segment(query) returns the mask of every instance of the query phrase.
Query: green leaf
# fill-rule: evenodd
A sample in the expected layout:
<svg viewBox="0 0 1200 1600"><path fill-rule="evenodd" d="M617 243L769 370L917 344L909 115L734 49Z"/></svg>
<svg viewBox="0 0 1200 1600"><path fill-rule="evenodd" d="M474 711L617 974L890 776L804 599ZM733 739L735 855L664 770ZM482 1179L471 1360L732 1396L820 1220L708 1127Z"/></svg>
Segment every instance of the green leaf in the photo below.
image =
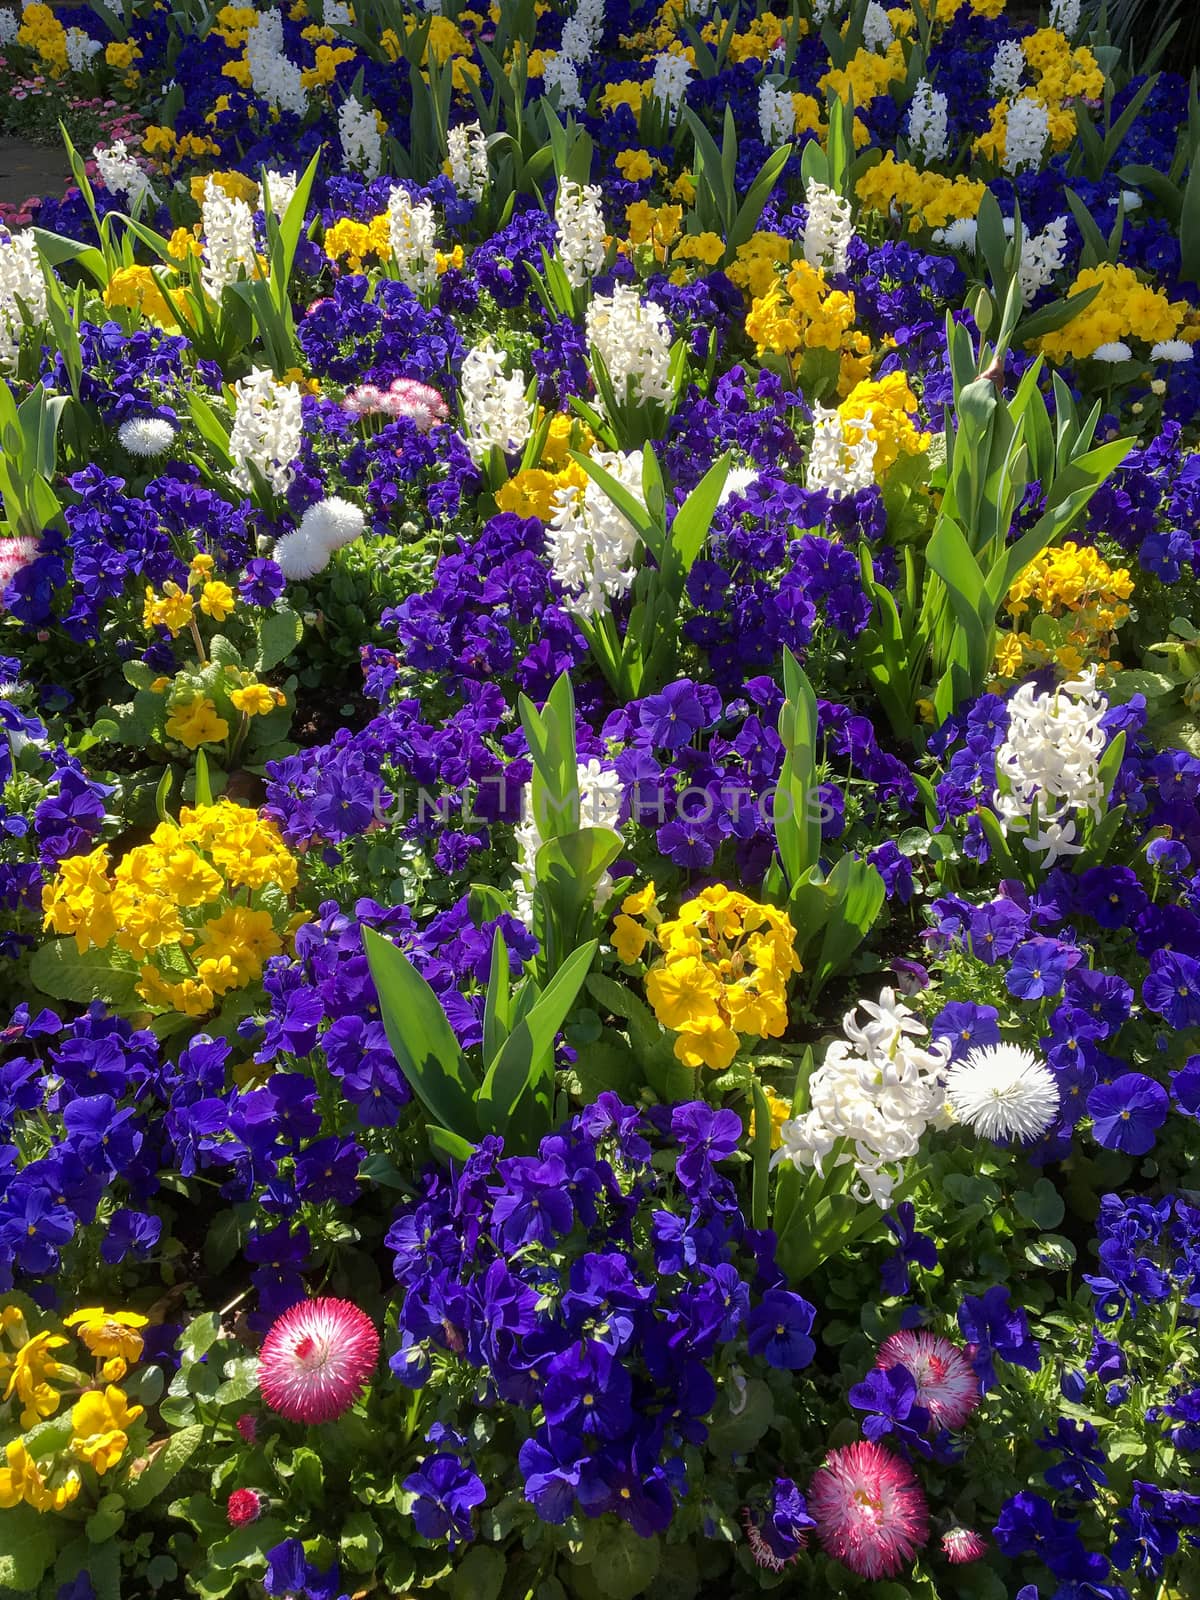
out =
<svg viewBox="0 0 1200 1600"><path fill-rule="evenodd" d="M244 1566L254 1573L266 1566L266 1551L287 1537L288 1530L282 1522L271 1516L256 1522L244 1525L211 1546L207 1552L210 1565L219 1571L227 1571Z"/></svg>
<svg viewBox="0 0 1200 1600"><path fill-rule="evenodd" d="M363 1573L372 1572L383 1547L383 1538L373 1518L365 1511L356 1511L347 1516L343 1522L339 1548L346 1565L353 1571Z"/></svg>
<svg viewBox="0 0 1200 1600"><path fill-rule="evenodd" d="M503 1586L507 1565L504 1555L495 1547L479 1544L470 1547L464 1557L455 1564L445 1583L446 1591L452 1600L497 1600Z"/></svg>
<svg viewBox="0 0 1200 1600"><path fill-rule="evenodd" d="M722 1391L714 1411L706 1446L714 1458L748 1454L764 1435L775 1417L775 1404L770 1390L764 1381L753 1377L742 1387L729 1383Z"/></svg>
<svg viewBox="0 0 1200 1600"><path fill-rule="evenodd" d="M303 620L298 614L286 607L277 607L265 613L259 625L259 650L256 666L257 673L268 672L287 658L300 642L303 635Z"/></svg>
<svg viewBox="0 0 1200 1600"><path fill-rule="evenodd" d="M591 1572L598 1586L610 1600L633 1600L644 1594L658 1572L662 1553L658 1537L643 1539L627 1524L619 1523L614 1530L606 1528L592 1559Z"/></svg>
<svg viewBox="0 0 1200 1600"><path fill-rule="evenodd" d="M28 977L36 988L51 998L85 1004L97 999L117 1010L128 1009L140 1004L136 992L138 973L129 958L119 951L95 948L79 953L74 938L54 939L35 951L29 962Z"/></svg>
<svg viewBox="0 0 1200 1600"><path fill-rule="evenodd" d="M221 1332L219 1317L213 1312L206 1312L192 1320L185 1329L179 1340L181 1355L181 1364L184 1369L201 1360L219 1339Z"/></svg>
<svg viewBox="0 0 1200 1600"><path fill-rule="evenodd" d="M474 1139L478 1127L474 1100L479 1087L435 993L401 950L372 929L363 928L364 947L379 999L381 1016L389 1044L406 1079L431 1114L461 1139Z"/></svg>
<svg viewBox="0 0 1200 1600"><path fill-rule="evenodd" d="M487 1072L475 1102L480 1129L506 1135L519 1107L523 1110L522 1126L517 1130L521 1146L531 1148L551 1130L553 1122L554 1040L577 998L599 944L595 939L579 948L564 962L540 997L516 1023Z"/></svg>
<svg viewBox="0 0 1200 1600"><path fill-rule="evenodd" d="M28 1595L36 1591L44 1574L55 1559L58 1543L57 1530L69 1531L70 1525L37 1512L31 1507L22 1503L0 1512L0 1587Z"/></svg>
<svg viewBox="0 0 1200 1600"><path fill-rule="evenodd" d="M1065 1205L1053 1183L1045 1177L1038 1179L1031 1191L1019 1190L1014 1197L1015 1210L1032 1225L1043 1230L1052 1230L1061 1222L1065 1214Z"/></svg>

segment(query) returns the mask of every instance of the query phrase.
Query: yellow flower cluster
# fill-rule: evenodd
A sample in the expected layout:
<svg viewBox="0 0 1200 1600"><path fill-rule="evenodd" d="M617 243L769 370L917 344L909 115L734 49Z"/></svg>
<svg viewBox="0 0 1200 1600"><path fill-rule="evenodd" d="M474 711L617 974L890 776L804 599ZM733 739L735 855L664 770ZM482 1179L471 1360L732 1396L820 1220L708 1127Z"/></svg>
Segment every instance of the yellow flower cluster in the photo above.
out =
<svg viewBox="0 0 1200 1600"><path fill-rule="evenodd" d="M496 492L495 499L499 510L548 521L553 513L555 497L560 489L583 489L589 480L583 469L570 459L569 450L590 453L595 443L594 436L586 424L566 413L557 413L552 418L538 467L520 470Z"/></svg>
<svg viewBox="0 0 1200 1600"><path fill-rule="evenodd" d="M635 248L648 247L657 262L665 262L669 248L679 235L683 212L681 207L676 205L664 205L653 207L643 200L627 205L626 212L629 244Z"/></svg>
<svg viewBox="0 0 1200 1600"><path fill-rule="evenodd" d="M217 997L258 980L266 960L284 949L276 920L297 880L297 863L272 822L224 798L214 804L182 809L179 822L163 821L154 829L150 842L127 851L111 874L107 847L60 861L57 877L43 888L44 927L61 936L74 936L79 951L112 945L138 962L137 992L150 1008L200 1015L212 1010ZM250 892L235 903L232 895L240 888Z"/></svg>
<svg viewBox="0 0 1200 1600"><path fill-rule="evenodd" d="M56 77L66 74L68 67L66 32L49 5L34 2L25 6L21 14L21 22L17 34L17 43L26 48L34 50L50 74Z"/></svg>
<svg viewBox="0 0 1200 1600"><path fill-rule="evenodd" d="M1039 347L1050 359L1061 362L1085 359L1105 344L1133 338L1151 344L1179 337L1191 341L1200 335L1200 330L1183 326L1188 309L1186 301L1171 302L1163 292L1143 283L1129 266L1106 263L1080 270L1068 293L1073 295L1098 285L1100 292L1063 327L1043 338Z"/></svg>
<svg viewBox="0 0 1200 1600"><path fill-rule="evenodd" d="M1019 97L1038 101L1048 114L1050 146L1056 151L1066 150L1077 135L1077 121L1073 103L1079 100L1098 101L1104 93L1105 76L1092 52L1084 46L1072 49L1069 40L1059 30L1046 27L1022 40L1022 50L1037 81ZM1004 161L1010 101L1002 99L993 107L990 128L974 142L973 151L999 164Z"/></svg>
<svg viewBox="0 0 1200 1600"><path fill-rule="evenodd" d="M600 95L600 107L604 112L611 113L619 110L622 105L628 105L635 119L639 116L643 101L650 95L651 83L632 80L623 80L619 82L607 85Z"/></svg>
<svg viewBox="0 0 1200 1600"><path fill-rule="evenodd" d="M1127 568L1113 568L1096 549L1071 542L1045 552L1021 571L1006 597L1005 610L1017 627L1001 636L997 646L996 669L998 677L1011 681L1052 662L1072 676L1093 663L1118 667L1110 658L1116 631L1131 613L1128 602L1134 591L1134 582Z"/></svg>
<svg viewBox="0 0 1200 1600"><path fill-rule="evenodd" d="M728 55L731 62L738 63L751 59L766 61L783 37L787 20L767 11L752 21L744 31L735 34L730 42ZM700 36L708 42L716 42L717 30L710 22Z"/></svg>
<svg viewBox="0 0 1200 1600"><path fill-rule="evenodd" d="M818 89L825 95L834 95L844 101L852 97L854 105L861 105L887 91L892 83L905 78L907 69L903 45L900 39L894 39L883 55L861 47L843 68L831 68L818 82Z"/></svg>
<svg viewBox="0 0 1200 1600"><path fill-rule="evenodd" d="M757 231L743 244L736 249L734 261L726 268L727 274L749 300L766 294L776 278L778 266L790 262L793 248L793 241L781 234L768 231Z"/></svg>
<svg viewBox="0 0 1200 1600"><path fill-rule="evenodd" d="M874 469L877 480L881 480L902 454L917 455L928 449L932 436L919 431L914 421L918 403L903 372L894 372L877 381L865 380L858 382L838 407L843 422L866 422L868 436L875 441ZM860 436L860 429L853 429L855 436Z"/></svg>
<svg viewBox="0 0 1200 1600"><path fill-rule="evenodd" d="M143 133L142 150L155 161L163 171L169 171L187 161L200 159L207 156L220 156L220 147L213 139L193 134L186 134L180 139L171 128L159 125L150 125ZM228 97L222 95L216 103L215 111L228 108ZM209 113L205 120L215 122L214 113Z"/></svg>
<svg viewBox="0 0 1200 1600"><path fill-rule="evenodd" d="M871 347L868 335L855 329L855 295L829 287L822 272L801 259L792 264L785 278L775 273L766 289L754 297L745 325L760 358L767 354L802 357L808 351L828 351L838 356L837 392L846 396L870 371Z"/></svg>
<svg viewBox="0 0 1200 1600"><path fill-rule="evenodd" d="M0 1309L0 1377L3 1402L17 1401L20 1427L28 1431L58 1412L64 1394L51 1379L81 1394L71 1409L71 1432L65 1447L44 1458L34 1453L27 1438L19 1436L8 1442L0 1472L0 1508L7 1509L23 1503L42 1513L61 1511L77 1498L82 1486L77 1463L84 1462L102 1476L119 1463L128 1449L130 1428L144 1412L141 1405L132 1405L117 1384L142 1354L145 1317L133 1312L109 1312L100 1307L85 1308L65 1318L65 1323L95 1359L94 1377L57 1359L53 1353L69 1346L68 1336L46 1329L31 1335L20 1307L9 1304Z"/></svg>
<svg viewBox="0 0 1200 1600"><path fill-rule="evenodd" d="M253 209L257 207L259 200L259 183L243 173L231 170L209 172L192 178L189 185L190 195L195 204L200 205L204 199L206 187L210 181L230 199L243 201Z"/></svg>
<svg viewBox="0 0 1200 1600"><path fill-rule="evenodd" d="M226 5L217 14L212 30L230 49L238 49L245 45L250 30L258 23L258 13L255 8Z"/></svg>
<svg viewBox="0 0 1200 1600"><path fill-rule="evenodd" d="M301 85L308 90L336 82L338 66L357 60L357 52L349 46L334 47L327 43L317 45L315 52L315 65L301 71Z"/></svg>
<svg viewBox="0 0 1200 1600"><path fill-rule="evenodd" d="M657 173L664 173L666 169L661 161L652 157L644 150L629 149L619 153L615 160L616 168L627 181L641 181L649 178Z"/></svg>
<svg viewBox="0 0 1200 1600"><path fill-rule="evenodd" d="M934 171L921 169L909 163L897 161L894 152L888 151L883 160L866 171L857 183L856 194L861 204L868 209L887 215L891 214L893 207L907 215L908 232L917 233L923 228L942 228L952 221L976 216L986 188L986 184L960 174L952 179Z"/></svg>
<svg viewBox="0 0 1200 1600"><path fill-rule="evenodd" d="M1006 0L969 0L969 8L974 15L994 20L1004 13ZM964 5L968 4L968 0L937 0L935 20L943 25L952 22Z"/></svg>
<svg viewBox="0 0 1200 1600"><path fill-rule="evenodd" d="M145 265L133 264L116 270L106 285L103 297L105 306L111 309L122 308L131 310L168 333L177 333L179 329L178 311L172 299L170 290L163 287L152 268Z"/></svg>
<svg viewBox="0 0 1200 1600"><path fill-rule="evenodd" d="M366 257L373 256L383 262L391 257L389 222L387 214L382 214L365 223L346 217L338 219L325 233L324 249L327 259L335 262L345 260L351 271L359 272Z"/></svg>
<svg viewBox="0 0 1200 1600"><path fill-rule="evenodd" d="M721 885L710 886L681 906L675 920L663 920L655 907L654 883L625 899L614 924L613 945L620 960L631 966L652 942L660 951L646 974L646 994L660 1023L678 1034L673 1052L686 1066L725 1070L735 1058L742 1037L780 1037L787 1027L787 991L790 977L801 969L795 953L795 931L786 913Z"/></svg>

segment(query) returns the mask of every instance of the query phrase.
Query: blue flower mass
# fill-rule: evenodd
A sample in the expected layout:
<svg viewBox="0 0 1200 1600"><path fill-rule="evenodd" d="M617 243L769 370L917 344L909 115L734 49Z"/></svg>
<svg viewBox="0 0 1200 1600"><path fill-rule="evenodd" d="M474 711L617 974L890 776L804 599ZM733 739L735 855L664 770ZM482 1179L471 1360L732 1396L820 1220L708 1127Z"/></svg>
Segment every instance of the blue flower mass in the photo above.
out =
<svg viewBox="0 0 1200 1600"><path fill-rule="evenodd" d="M1075 0L752 0L300 0L214 7L0 4L1 166L52 174L0 192L0 1590L35 1600L700 1599L774 1592L874 1600L1198 1600L1200 1567L1200 145L1190 8Z"/></svg>

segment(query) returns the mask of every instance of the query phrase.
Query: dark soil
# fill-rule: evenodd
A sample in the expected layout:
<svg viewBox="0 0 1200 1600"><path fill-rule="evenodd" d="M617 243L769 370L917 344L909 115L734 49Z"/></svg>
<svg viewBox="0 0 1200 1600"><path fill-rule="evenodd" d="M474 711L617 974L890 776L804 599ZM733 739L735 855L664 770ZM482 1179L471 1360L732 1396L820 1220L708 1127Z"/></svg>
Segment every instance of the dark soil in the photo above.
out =
<svg viewBox="0 0 1200 1600"><path fill-rule="evenodd" d="M65 150L59 145L41 145L16 137L0 136L0 203L20 206L32 198L47 195L61 195L71 181L71 173Z"/></svg>

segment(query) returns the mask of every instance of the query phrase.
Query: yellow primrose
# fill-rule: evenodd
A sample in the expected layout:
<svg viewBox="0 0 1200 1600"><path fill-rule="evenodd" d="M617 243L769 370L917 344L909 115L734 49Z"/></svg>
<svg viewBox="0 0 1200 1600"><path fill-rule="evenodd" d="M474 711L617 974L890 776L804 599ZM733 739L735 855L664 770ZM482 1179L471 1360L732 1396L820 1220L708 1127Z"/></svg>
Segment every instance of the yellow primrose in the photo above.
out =
<svg viewBox="0 0 1200 1600"><path fill-rule="evenodd" d="M167 719L165 730L168 736L177 740L191 750L203 744L223 741L229 734L229 723L218 714L214 702L206 696L196 695L181 703L174 705Z"/></svg>
<svg viewBox="0 0 1200 1600"><path fill-rule="evenodd" d="M100 1307L90 1307L78 1310L64 1319L64 1326L77 1329L77 1335L92 1355L105 1358L118 1355L129 1361L137 1361L142 1354L143 1340L140 1330L148 1325L148 1317L129 1311L110 1312Z"/></svg>
<svg viewBox="0 0 1200 1600"><path fill-rule="evenodd" d="M141 1405L129 1405L126 1395L117 1387L110 1385L103 1391L91 1390L85 1393L72 1409L72 1432L71 1448L76 1455L94 1469L98 1475L103 1475L119 1462L128 1445L128 1429L145 1411Z"/></svg>

